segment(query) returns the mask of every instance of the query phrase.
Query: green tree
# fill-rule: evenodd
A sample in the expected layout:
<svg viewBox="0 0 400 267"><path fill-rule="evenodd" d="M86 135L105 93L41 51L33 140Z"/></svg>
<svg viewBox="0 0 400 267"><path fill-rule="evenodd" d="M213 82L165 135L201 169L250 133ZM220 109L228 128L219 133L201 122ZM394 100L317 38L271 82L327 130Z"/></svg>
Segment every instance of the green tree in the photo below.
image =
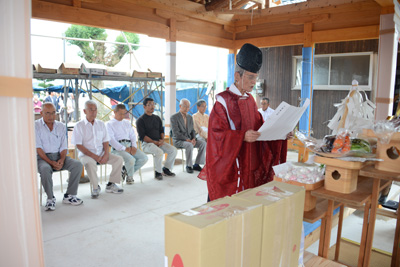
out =
<svg viewBox="0 0 400 267"><path fill-rule="evenodd" d="M54 81L54 79L36 79L43 82L39 83L38 82L38 86L45 88L47 88L51 86L53 86L53 84L48 82Z"/></svg>
<svg viewBox="0 0 400 267"><path fill-rule="evenodd" d="M84 58L87 62L92 63L101 64L112 67L119 63L123 56L129 52L129 49L127 45L118 45L116 44L112 46L112 51L108 52L105 43L92 42L76 40L66 40L69 44L78 46L81 51L77 54L81 57ZM66 30L65 35L66 37L87 39L97 40L101 40L105 41L107 39L107 35L104 29L78 25L72 25ZM140 40L138 35L133 33L125 32L124 33L129 43L138 44ZM117 42L125 42L125 37L121 34L114 40ZM138 48L137 46L133 46L132 49L137 50Z"/></svg>

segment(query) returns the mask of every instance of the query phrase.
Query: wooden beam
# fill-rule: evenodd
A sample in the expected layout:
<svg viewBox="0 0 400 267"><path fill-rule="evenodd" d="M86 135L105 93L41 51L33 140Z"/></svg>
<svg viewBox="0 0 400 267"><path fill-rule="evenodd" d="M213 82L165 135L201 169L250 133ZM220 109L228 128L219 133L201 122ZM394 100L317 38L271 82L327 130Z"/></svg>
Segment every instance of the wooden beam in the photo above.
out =
<svg viewBox="0 0 400 267"><path fill-rule="evenodd" d="M239 49L242 45L246 43L250 43L259 47L274 47L281 46L298 45L303 44L304 38L304 34L302 33L296 33L294 34L279 35L264 37L254 38L235 40L234 43L234 48Z"/></svg>
<svg viewBox="0 0 400 267"><path fill-rule="evenodd" d="M375 39L379 39L379 25L374 25L370 26L339 29L322 31L313 31L311 39L313 43L325 43L330 42L351 41L356 40ZM280 46L299 45L304 44L304 33L297 33L293 34L289 34L255 38L240 39L234 41L234 47L238 49L245 43L251 43L257 46L262 47L273 47Z"/></svg>
<svg viewBox="0 0 400 267"><path fill-rule="evenodd" d="M339 29L320 31L316 31L312 32L312 39L314 43L338 42L343 41L363 40L368 39L379 39L379 25L373 25L371 26L357 27L351 28Z"/></svg>
<svg viewBox="0 0 400 267"><path fill-rule="evenodd" d="M145 34L151 36L165 39L169 39L169 29L167 25L145 20L102 12L58 4L35 0L32 0L32 18L44 19L46 20L59 21L76 24L113 29Z"/></svg>
<svg viewBox="0 0 400 267"><path fill-rule="evenodd" d="M206 12L205 5L185 0L123 0L126 2L146 7L160 9L181 14L190 17L208 21L220 24L224 24L233 25L231 21L233 15L220 15L216 16L213 12Z"/></svg>
<svg viewBox="0 0 400 267"><path fill-rule="evenodd" d="M243 32L247 30L247 26L237 26L239 27L235 27L235 33L238 33Z"/></svg>
<svg viewBox="0 0 400 267"><path fill-rule="evenodd" d="M169 37L168 41L172 42L176 42L177 40L176 31L177 33L176 24L176 19L172 18L170 19L169 20Z"/></svg>
<svg viewBox="0 0 400 267"><path fill-rule="evenodd" d="M375 0L375 2L377 2L380 6L385 7L394 6L393 1L394 0Z"/></svg>
<svg viewBox="0 0 400 267"><path fill-rule="evenodd" d="M215 14L233 14L238 15L236 14L245 15L250 15L255 14L259 15L261 14L261 10L259 9L231 9L233 10L226 9L222 9L218 11L214 11Z"/></svg>
<svg viewBox="0 0 400 267"><path fill-rule="evenodd" d="M383 7L381 8L381 12L382 16L384 14L391 14L395 13L395 9L394 6L385 6L387 7Z"/></svg>
<svg viewBox="0 0 400 267"><path fill-rule="evenodd" d="M211 46L219 47L228 49L233 48L233 41L231 40L218 37L215 37L201 34L180 30L178 28L177 33L177 40L187 42Z"/></svg>
<svg viewBox="0 0 400 267"><path fill-rule="evenodd" d="M304 24L304 47L311 47L313 46L312 33L312 28L313 24L310 22Z"/></svg>
<svg viewBox="0 0 400 267"><path fill-rule="evenodd" d="M160 17L167 19L169 19L173 18L177 21L180 22L184 22L190 19L186 16L181 14L164 10L160 9L155 9L155 13Z"/></svg>
<svg viewBox="0 0 400 267"><path fill-rule="evenodd" d="M346 12L355 11L362 12L362 10L371 6L375 8L380 7L377 3L373 1L357 0L352 0L350 4L348 0L332 0L328 1L322 0L315 0L296 4L297 5L286 5L281 7L277 7L273 8L263 9L260 17L256 19L253 19L253 25L262 24L266 23L272 19L277 21L277 18L281 17L281 20L289 20L296 17L300 16L304 16L317 15L323 13L331 13ZM250 25L251 23L249 18L245 17L235 16L235 25Z"/></svg>
<svg viewBox="0 0 400 267"><path fill-rule="evenodd" d="M294 18L290 20L290 24L297 25L309 23L314 23L328 20L330 16L330 14L324 13L326 14L322 14L313 16L305 16Z"/></svg>
<svg viewBox="0 0 400 267"><path fill-rule="evenodd" d="M73 0L73 5L74 7L81 8L81 0Z"/></svg>
<svg viewBox="0 0 400 267"><path fill-rule="evenodd" d="M225 7L228 5L229 5L229 1L225 0L213 0L213 1L206 3L205 7L206 11L213 11L224 8Z"/></svg>
<svg viewBox="0 0 400 267"><path fill-rule="evenodd" d="M247 30L247 26L233 27L234 26L224 25L224 30L231 33L237 33L242 32Z"/></svg>
<svg viewBox="0 0 400 267"><path fill-rule="evenodd" d="M235 32L235 27L227 25L224 25L224 30L228 32L233 33Z"/></svg>

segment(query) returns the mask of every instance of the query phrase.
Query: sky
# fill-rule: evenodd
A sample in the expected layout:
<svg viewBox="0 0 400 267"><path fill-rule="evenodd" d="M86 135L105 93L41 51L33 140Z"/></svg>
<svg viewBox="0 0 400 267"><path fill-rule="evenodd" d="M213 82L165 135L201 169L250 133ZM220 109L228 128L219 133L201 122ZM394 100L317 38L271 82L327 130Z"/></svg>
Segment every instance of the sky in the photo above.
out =
<svg viewBox="0 0 400 267"><path fill-rule="evenodd" d="M209 46L199 45L181 42L177 42L177 78L180 79L206 81L218 81L219 87L223 85L223 81L227 80L227 64L228 50ZM31 19L31 30L32 64L40 63L43 67L47 66L57 68L64 60L64 43L62 39L34 36L36 35L56 37L62 37L64 32L70 27L70 24L54 22L42 20ZM149 68L154 72L161 72L165 75L166 61L165 57L166 51L166 44L165 40L157 38L152 38L145 35L139 34L141 47L135 51L135 56L142 70ZM77 55L80 50L77 46L70 45L65 42L65 62L80 63L85 61ZM106 30L108 36L107 41L114 41L120 32L113 30ZM129 70L129 55L126 55L118 66L125 65ZM135 62L132 63L137 66Z"/></svg>

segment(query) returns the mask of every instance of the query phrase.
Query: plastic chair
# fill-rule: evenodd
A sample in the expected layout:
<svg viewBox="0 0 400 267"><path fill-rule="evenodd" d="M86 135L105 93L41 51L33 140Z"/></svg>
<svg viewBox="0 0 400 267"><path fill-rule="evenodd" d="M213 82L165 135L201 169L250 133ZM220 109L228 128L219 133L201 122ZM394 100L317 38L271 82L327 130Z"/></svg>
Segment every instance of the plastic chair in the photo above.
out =
<svg viewBox="0 0 400 267"><path fill-rule="evenodd" d="M153 157L153 171L155 171L155 163L154 158L155 158L153 154L144 152L142 148L142 144L141 142L137 142L137 145L138 149L139 149L146 154L151 154ZM142 174L141 169L140 167L139 172L141 182L142 184Z"/></svg>
<svg viewBox="0 0 400 267"><path fill-rule="evenodd" d="M185 155L185 149L183 148L174 147L176 148L182 152L182 169L184 173L185 169L185 163L186 162ZM169 140L169 144L172 145L173 145L172 136L172 129L170 132Z"/></svg>

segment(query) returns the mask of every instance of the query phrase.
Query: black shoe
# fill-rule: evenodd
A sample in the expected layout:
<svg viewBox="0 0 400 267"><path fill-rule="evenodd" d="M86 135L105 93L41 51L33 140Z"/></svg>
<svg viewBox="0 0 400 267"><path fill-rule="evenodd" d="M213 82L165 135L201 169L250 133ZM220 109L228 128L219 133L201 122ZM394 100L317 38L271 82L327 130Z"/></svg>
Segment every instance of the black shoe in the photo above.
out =
<svg viewBox="0 0 400 267"><path fill-rule="evenodd" d="M378 203L381 205L385 204L387 199L387 195L381 195L378 200Z"/></svg>
<svg viewBox="0 0 400 267"><path fill-rule="evenodd" d="M175 175L175 173L171 172L168 168L164 167L163 166L163 170L162 168L164 175L174 177Z"/></svg>
<svg viewBox="0 0 400 267"><path fill-rule="evenodd" d="M160 180L164 179L163 178L162 174L157 172L156 170L155 172L155 179Z"/></svg>
<svg viewBox="0 0 400 267"><path fill-rule="evenodd" d="M193 170L200 171L202 171L202 167L201 169L200 165L196 164L193 165Z"/></svg>
<svg viewBox="0 0 400 267"><path fill-rule="evenodd" d="M193 173L193 168L188 166L186 166L186 169L187 173Z"/></svg>
<svg viewBox="0 0 400 267"><path fill-rule="evenodd" d="M394 210L397 210L398 208L399 203L396 201L389 200L389 201L384 202L386 203L381 204L383 207Z"/></svg>
<svg viewBox="0 0 400 267"><path fill-rule="evenodd" d="M125 181L125 180L128 175L127 171L125 167L126 166L123 166L121 172L122 180Z"/></svg>

